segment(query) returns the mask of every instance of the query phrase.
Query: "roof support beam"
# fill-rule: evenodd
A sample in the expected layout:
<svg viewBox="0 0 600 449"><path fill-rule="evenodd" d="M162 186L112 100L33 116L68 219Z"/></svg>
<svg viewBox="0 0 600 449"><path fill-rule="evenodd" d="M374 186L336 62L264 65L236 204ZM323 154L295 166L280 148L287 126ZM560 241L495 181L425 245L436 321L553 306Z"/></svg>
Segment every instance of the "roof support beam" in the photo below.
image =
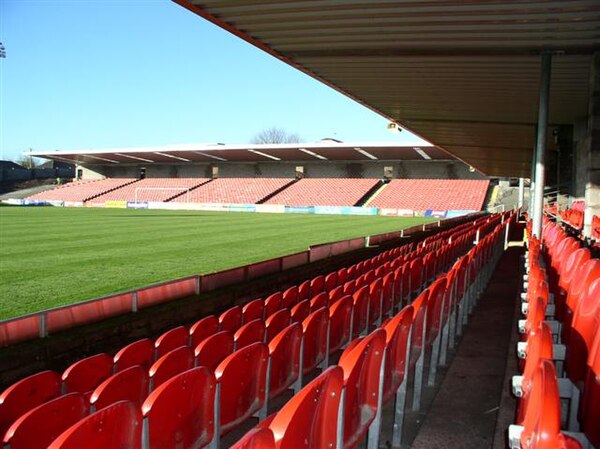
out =
<svg viewBox="0 0 600 449"><path fill-rule="evenodd" d="M542 55L539 101L538 118L535 159L535 187L534 198L533 221L533 234L541 240L543 205L544 201L545 169L546 132L548 124L548 111L550 91L550 84L552 55L549 51L545 51Z"/></svg>

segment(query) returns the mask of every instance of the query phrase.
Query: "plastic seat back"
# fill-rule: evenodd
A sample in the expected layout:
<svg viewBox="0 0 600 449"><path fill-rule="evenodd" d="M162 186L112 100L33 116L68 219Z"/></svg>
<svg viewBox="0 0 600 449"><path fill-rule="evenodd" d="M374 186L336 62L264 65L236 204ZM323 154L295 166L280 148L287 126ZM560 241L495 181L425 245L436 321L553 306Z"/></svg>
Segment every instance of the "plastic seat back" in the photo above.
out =
<svg viewBox="0 0 600 449"><path fill-rule="evenodd" d="M340 285L333 288L333 289L329 291L329 304L332 305L340 298L344 296L345 296L344 291L344 286Z"/></svg>
<svg viewBox="0 0 600 449"><path fill-rule="evenodd" d="M83 359L73 364L63 372L62 378L64 387L66 393L75 392L81 393L89 397L93 390L103 381L113 374L113 358L106 354L98 354L93 356Z"/></svg>
<svg viewBox="0 0 600 449"><path fill-rule="evenodd" d="M282 309L267 318L265 323L266 331L266 343L270 342L274 337L291 323L290 311L286 309Z"/></svg>
<svg viewBox="0 0 600 449"><path fill-rule="evenodd" d="M413 323L411 329L409 366L412 370L423 350L425 336L427 313L426 314L429 291L427 288L418 296L412 304L413 310Z"/></svg>
<svg viewBox="0 0 600 449"><path fill-rule="evenodd" d="M273 433L269 428L261 428L257 427L252 429L237 442L229 449L275 449L275 443Z"/></svg>
<svg viewBox="0 0 600 449"><path fill-rule="evenodd" d="M586 363L593 344L594 337L600 328L600 277L589 284L587 289L583 293L574 313L569 340L566 362L568 376L576 383L584 381L586 372Z"/></svg>
<svg viewBox="0 0 600 449"><path fill-rule="evenodd" d="M255 343L233 353L222 361L214 372L219 388L220 399L219 403L220 411L220 423L221 435L226 433L251 416L263 406L266 394L266 376L268 361L268 347L262 343Z"/></svg>
<svg viewBox="0 0 600 449"><path fill-rule="evenodd" d="M321 275L317 276L311 280L310 285L311 296L315 296L324 291L325 287L325 276Z"/></svg>
<svg viewBox="0 0 600 449"><path fill-rule="evenodd" d="M150 383L150 389L152 391L174 376L184 371L191 369L194 365L194 357L191 348L183 346L169 352L157 360L152 366L149 371Z"/></svg>
<svg viewBox="0 0 600 449"><path fill-rule="evenodd" d="M64 432L50 445L47 449L105 449L109 448L128 449L141 449L142 431L142 424L141 411L130 402L121 401L105 408L79 421Z"/></svg>
<svg viewBox="0 0 600 449"><path fill-rule="evenodd" d="M234 333L241 327L242 319L242 308L239 306L235 306L222 313L219 317L219 330Z"/></svg>
<svg viewBox="0 0 600 449"><path fill-rule="evenodd" d="M216 383L214 375L205 367L197 367L179 374L165 382L148 396L142 407L144 423L144 447L148 449L194 449L204 447L210 443L214 436L214 408L216 389Z"/></svg>
<svg viewBox="0 0 600 449"><path fill-rule="evenodd" d="M107 379L98 386L91 395L90 404L93 408L96 411L116 402L123 400L127 400L132 402L139 407L147 397L149 390L149 377L148 373L145 369L139 366L133 366L117 373Z"/></svg>
<svg viewBox="0 0 600 449"><path fill-rule="evenodd" d="M317 367L325 358L327 354L327 331L329 315L327 308L324 307L311 313L302 323L303 331L303 372L306 373L311 371Z"/></svg>
<svg viewBox="0 0 600 449"><path fill-rule="evenodd" d="M589 354L587 364L588 366L581 407L581 418L583 430L590 441L596 447L600 447L600 426L598 426L598 418L600 415L600 330L596 335Z"/></svg>
<svg viewBox="0 0 600 449"><path fill-rule="evenodd" d="M531 396L525 415L521 437L521 448L526 449L567 449L580 447L562 434L560 430L560 400L556 373L552 360L541 360L539 365L534 375Z"/></svg>
<svg viewBox="0 0 600 449"><path fill-rule="evenodd" d="M283 292L282 299L282 307L290 309L298 302L298 286L292 286Z"/></svg>
<svg viewBox="0 0 600 449"><path fill-rule="evenodd" d="M517 413L517 422L522 424L524 417L524 413L527 408L527 404L530 398L529 392L532 388L532 384L535 372L539 366L540 361L546 359L551 360L553 355L553 348L552 335L548 324L541 322L538 326L532 333L527 343L527 352L523 372L522 390L523 394L521 399L518 404Z"/></svg>
<svg viewBox="0 0 600 449"><path fill-rule="evenodd" d="M353 307L354 311L353 318L353 337L357 336L367 330L368 318L368 308L369 300L368 287L365 286L356 291L353 295Z"/></svg>
<svg viewBox="0 0 600 449"><path fill-rule="evenodd" d="M329 297L328 293L324 292L320 292L311 298L310 303L310 310L313 311L317 310L323 307L328 307L329 305Z"/></svg>
<svg viewBox="0 0 600 449"><path fill-rule="evenodd" d="M302 447L311 448L337 448L337 433L338 411L343 383L343 371L339 366L329 368L307 385L297 394L290 399L273 418L269 425L275 437L276 449L297 449Z"/></svg>
<svg viewBox="0 0 600 449"><path fill-rule="evenodd" d="M0 436L3 436L10 426L21 416L25 413L38 406L57 397L61 394L61 379L59 374L53 371L43 371L27 377L15 383L6 389L0 396Z"/></svg>
<svg viewBox="0 0 600 449"><path fill-rule="evenodd" d="M423 265L422 258L417 258L410 262L410 291L411 295L419 291L422 285L423 279Z"/></svg>
<svg viewBox="0 0 600 449"><path fill-rule="evenodd" d="M572 284L567 296L566 303L565 313L563 321L563 338L567 344L570 330L574 312L584 292L594 280L600 277L600 259L590 259L578 268L573 278Z"/></svg>
<svg viewBox="0 0 600 449"><path fill-rule="evenodd" d="M229 331L222 331L208 337L197 346L194 351L195 362L196 366L202 366L206 367L213 372L222 361L228 356L234 352L234 337Z"/></svg>
<svg viewBox="0 0 600 449"><path fill-rule="evenodd" d="M298 302L291 310L291 322L297 322L301 323L310 313L310 301L309 299Z"/></svg>
<svg viewBox="0 0 600 449"><path fill-rule="evenodd" d="M382 284L382 314L387 315L393 311L394 303L394 273L388 273L383 277Z"/></svg>
<svg viewBox="0 0 600 449"><path fill-rule="evenodd" d="M345 397L343 410L344 448L354 448L366 433L370 424L376 416L379 394L379 384L381 365L383 360L386 336L386 332L381 329L377 329L359 342L356 346L348 348L341 356L338 365L344 370L344 383Z"/></svg>
<svg viewBox="0 0 600 449"><path fill-rule="evenodd" d="M251 301L243 306L242 311L243 319L243 323L248 323L257 319L263 319L264 315L264 301L261 299L256 299Z"/></svg>
<svg viewBox="0 0 600 449"><path fill-rule="evenodd" d="M311 298L310 297L310 280L308 280L301 283L298 287L298 301L300 301Z"/></svg>
<svg viewBox="0 0 600 449"><path fill-rule="evenodd" d="M265 327L264 323L261 319L257 319L243 325L234 335L234 346L235 350L238 350L253 343L258 342L264 342L265 336Z"/></svg>
<svg viewBox="0 0 600 449"><path fill-rule="evenodd" d="M154 342L147 338L132 343L124 347L114 356L113 361L116 372L122 371L131 367L139 365L148 370L155 360L155 353Z"/></svg>
<svg viewBox="0 0 600 449"><path fill-rule="evenodd" d="M214 315L210 315L199 320L190 327L190 345L193 349L201 342L209 336L214 334L218 332L219 327L219 323L218 319Z"/></svg>
<svg viewBox="0 0 600 449"><path fill-rule="evenodd" d="M188 346L189 340L189 332L187 328L183 326L179 326L167 331L157 338L155 342L156 356L157 361L161 357L174 349L184 346Z"/></svg>
<svg viewBox="0 0 600 449"><path fill-rule="evenodd" d="M277 292L272 294L265 299L265 319L266 319L282 309L283 294L281 292Z"/></svg>
<svg viewBox="0 0 600 449"><path fill-rule="evenodd" d="M324 288L326 292L329 292L338 286L338 276L337 272L332 272L325 276L324 283L325 283Z"/></svg>
<svg viewBox="0 0 600 449"><path fill-rule="evenodd" d="M392 318L385 323L382 328L386 333L386 364L383 394L383 402L385 403L394 396L405 376L408 362L407 357L407 352L411 327L414 313L413 307L409 305Z"/></svg>
<svg viewBox="0 0 600 449"><path fill-rule="evenodd" d="M19 418L8 430L4 436L3 443L12 449L45 449L59 436L66 430L88 414L87 400L79 393L71 393L56 398L34 408Z"/></svg>
<svg viewBox="0 0 600 449"><path fill-rule="evenodd" d="M342 297L334 304L329 309L329 316L330 320L329 325L329 350L330 354L336 352L344 345L348 343L351 337L352 312L353 308L353 301L351 296L346 295Z"/></svg>
<svg viewBox="0 0 600 449"><path fill-rule="evenodd" d="M446 293L447 282L445 277L441 277L434 282L429 288L429 297L427 303L427 316L426 339L425 344L430 345L440 332L442 320L442 314L444 310L444 304Z"/></svg>
<svg viewBox="0 0 600 449"><path fill-rule="evenodd" d="M291 386L298 378L300 371L300 353L302 338L302 327L300 323L293 323L277 335L273 339L269 344L270 370L269 397L271 398L276 396Z"/></svg>
<svg viewBox="0 0 600 449"><path fill-rule="evenodd" d="M369 316L368 321L369 325L373 325L381 318L382 308L382 285L383 283L381 279L377 279L368 284L369 291L368 295L369 299Z"/></svg>
<svg viewBox="0 0 600 449"><path fill-rule="evenodd" d="M338 285L342 285L347 282L349 278L348 274L348 270L346 268L342 268L337 271L337 281Z"/></svg>

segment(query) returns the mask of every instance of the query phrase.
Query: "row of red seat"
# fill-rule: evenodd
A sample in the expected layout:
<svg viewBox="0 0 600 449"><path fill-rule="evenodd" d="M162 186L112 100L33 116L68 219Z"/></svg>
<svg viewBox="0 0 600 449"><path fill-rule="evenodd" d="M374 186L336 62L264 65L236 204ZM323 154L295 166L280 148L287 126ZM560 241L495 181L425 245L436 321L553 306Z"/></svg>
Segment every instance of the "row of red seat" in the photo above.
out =
<svg viewBox="0 0 600 449"><path fill-rule="evenodd" d="M412 245L397 248L348 268L316 278L262 300L254 300L242 307L237 306L225 312L219 317L206 317L189 328L182 326L169 330L155 341L145 339L126 346L113 357L106 354L99 354L76 362L60 376L53 372L43 372L16 383L0 396L0 431L7 430L4 442L14 448L23 447L45 447L49 441L39 442L57 435L81 416L56 413L61 407L73 407L73 402L84 403L81 414L103 409L121 398L143 407L146 426L151 420L153 399L162 404L158 392L168 390L173 397L173 377L200 364L216 375L215 386L207 380L212 378L203 369L190 375L197 382L203 381L204 396L219 391L215 405L217 409L216 436L226 432L257 411L265 415L269 397L278 394L294 384L297 392L302 383L302 375L319 366L327 366L328 355L346 345L350 339L379 325L383 319L420 291L424 282L438 272L446 270L456 258L470 247L478 228L482 229L490 218L483 218L474 223L465 224L439 234L437 240L429 239L411 252ZM48 433L32 432L28 430L47 415L56 416ZM248 376L247 382L240 382L240 373L246 371L259 377ZM119 405L120 413L131 413L129 405ZM300 361L288 356L297 352L301 346ZM147 442L153 447L168 447L151 445L155 438L151 437ZM268 370L269 380L261 378Z"/></svg>
<svg viewBox="0 0 600 449"><path fill-rule="evenodd" d="M527 317L518 324L523 338L518 347L519 357L524 358L522 375L513 377L513 392L520 398L516 424L509 429L510 448L579 448L600 447L600 330L600 260L593 258L589 249L581 247L581 241L568 235L560 226L545 218L541 241L532 236L528 227L528 249L526 261L527 270L522 310ZM561 400L568 400L568 407L561 407Z"/></svg>
<svg viewBox="0 0 600 449"><path fill-rule="evenodd" d="M369 449L378 448L381 437L381 420L382 408L393 401L395 413L392 439L392 447L400 447L407 381L410 375L414 376L413 410L419 408L420 385L424 359L429 352L431 359L428 384L432 385L435 380L435 368L446 361L439 357L452 342L449 337L461 328L468 311L473 306L482 286L486 283L502 249L501 225L455 263L446 274L442 274L411 303L367 336L354 339L343 352L337 366L329 368L305 387L282 408L249 432L235 445L233 449L314 447L319 448L334 447L355 448L366 435Z"/></svg>

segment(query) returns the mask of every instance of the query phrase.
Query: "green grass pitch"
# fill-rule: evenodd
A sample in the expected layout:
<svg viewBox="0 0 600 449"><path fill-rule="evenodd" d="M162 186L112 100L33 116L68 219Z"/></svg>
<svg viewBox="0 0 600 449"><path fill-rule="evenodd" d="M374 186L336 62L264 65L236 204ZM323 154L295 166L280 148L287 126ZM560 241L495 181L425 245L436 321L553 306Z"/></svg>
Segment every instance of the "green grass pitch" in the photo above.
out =
<svg viewBox="0 0 600 449"><path fill-rule="evenodd" d="M188 275L207 273L305 250L309 245L392 231L429 221L425 218L241 213L115 209L89 209L38 207L0 207L0 320L8 318Z"/></svg>

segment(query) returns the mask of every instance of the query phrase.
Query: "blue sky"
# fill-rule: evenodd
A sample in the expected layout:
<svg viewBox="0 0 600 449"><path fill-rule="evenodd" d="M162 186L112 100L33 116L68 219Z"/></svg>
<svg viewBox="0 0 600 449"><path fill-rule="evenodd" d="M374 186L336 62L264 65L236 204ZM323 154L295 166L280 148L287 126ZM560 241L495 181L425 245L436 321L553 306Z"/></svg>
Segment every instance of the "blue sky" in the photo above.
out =
<svg viewBox="0 0 600 449"><path fill-rule="evenodd" d="M306 143L330 136L345 141L385 141L414 142L416 138L408 133L392 134L386 130L386 120L329 88L167 0L96 1L0 0L0 40L6 48L7 58L0 60L0 159L17 159L25 150L89 149L209 142L246 143L261 130L274 126L299 134Z"/></svg>

